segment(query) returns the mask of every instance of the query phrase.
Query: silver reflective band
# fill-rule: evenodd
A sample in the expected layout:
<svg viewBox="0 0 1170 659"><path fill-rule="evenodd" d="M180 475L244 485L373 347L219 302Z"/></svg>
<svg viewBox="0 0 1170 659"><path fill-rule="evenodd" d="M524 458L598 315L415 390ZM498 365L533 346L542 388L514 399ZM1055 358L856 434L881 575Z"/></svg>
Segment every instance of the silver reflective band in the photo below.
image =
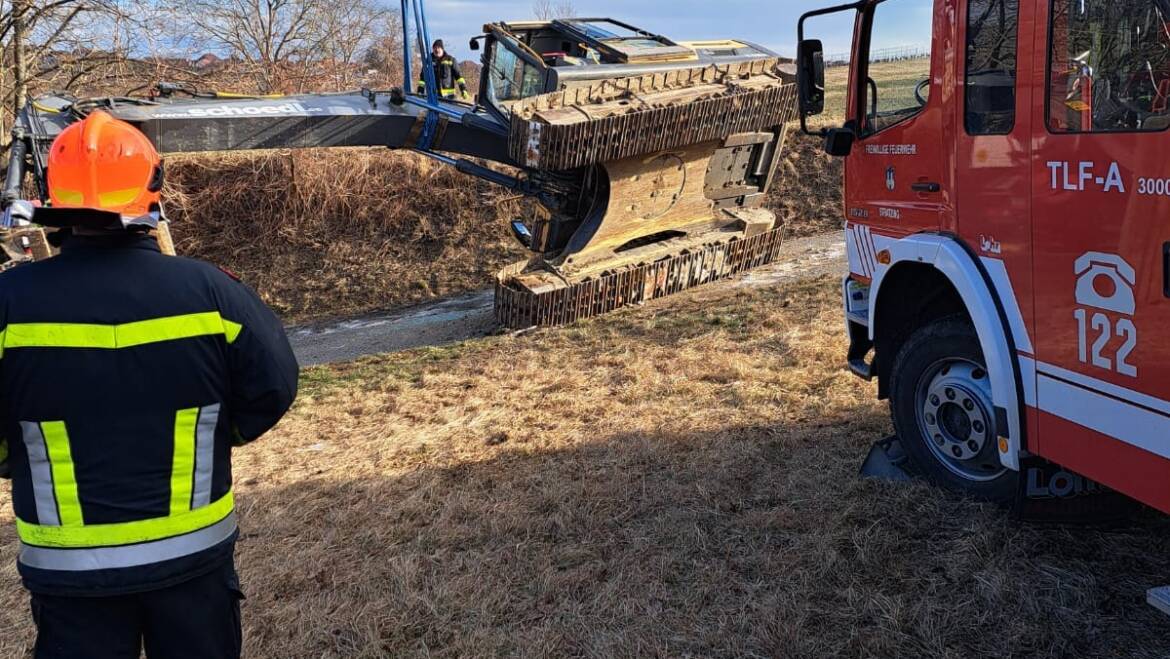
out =
<svg viewBox="0 0 1170 659"><path fill-rule="evenodd" d="M22 543L19 558L20 564L37 569L67 571L83 571L135 567L183 557L211 548L230 538L237 528L237 515L233 512L222 520L213 525L188 534L157 541L124 546L80 549L62 549L31 546Z"/></svg>
<svg viewBox="0 0 1170 659"><path fill-rule="evenodd" d="M52 472L44 436L39 423L25 421L21 421L22 436L27 451L38 523L45 526L61 526L53 483Z"/></svg>
<svg viewBox="0 0 1170 659"><path fill-rule="evenodd" d="M209 505L211 501L212 479L214 456L215 433L220 411L220 403L200 408L196 430L195 462L191 509L197 509Z"/></svg>

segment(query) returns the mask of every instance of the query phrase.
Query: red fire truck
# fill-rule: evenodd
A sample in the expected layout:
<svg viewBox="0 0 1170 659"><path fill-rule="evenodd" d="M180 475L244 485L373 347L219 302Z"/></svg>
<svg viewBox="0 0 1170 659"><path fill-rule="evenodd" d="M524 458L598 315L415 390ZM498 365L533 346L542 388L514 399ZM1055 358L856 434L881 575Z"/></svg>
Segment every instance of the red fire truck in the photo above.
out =
<svg viewBox="0 0 1170 659"><path fill-rule="evenodd" d="M849 265L843 288L852 370L878 382L879 396L890 399L894 424L907 456L934 482L986 499L1004 502L1020 491L1022 461L1039 457L1170 513L1170 226L1170 85L1170 0L865 0L808 13L799 22L799 68L803 129L825 136L825 150L844 159L845 232ZM855 20L843 126L810 131L810 118L825 110L825 64L821 42L805 36L810 20L845 11ZM1024 483L1023 487L1077 488L1088 481L1074 477L1057 484Z"/></svg>

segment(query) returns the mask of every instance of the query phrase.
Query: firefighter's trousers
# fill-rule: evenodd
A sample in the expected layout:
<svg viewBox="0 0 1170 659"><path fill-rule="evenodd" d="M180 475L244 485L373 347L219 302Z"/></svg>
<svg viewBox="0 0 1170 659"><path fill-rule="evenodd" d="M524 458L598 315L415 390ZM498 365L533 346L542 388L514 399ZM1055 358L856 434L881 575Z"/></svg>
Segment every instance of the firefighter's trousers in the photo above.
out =
<svg viewBox="0 0 1170 659"><path fill-rule="evenodd" d="M148 659L239 659L241 651L240 601L243 597L234 566L229 562L210 573L168 588L136 594L87 598L32 595L31 607L38 630L35 655L36 659L138 659L143 648Z"/></svg>

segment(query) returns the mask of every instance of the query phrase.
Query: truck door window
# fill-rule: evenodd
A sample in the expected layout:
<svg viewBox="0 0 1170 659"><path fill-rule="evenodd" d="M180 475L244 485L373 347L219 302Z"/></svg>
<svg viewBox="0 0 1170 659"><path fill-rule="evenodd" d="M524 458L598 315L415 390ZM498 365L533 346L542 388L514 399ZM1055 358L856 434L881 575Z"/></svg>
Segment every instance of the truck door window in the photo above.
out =
<svg viewBox="0 0 1170 659"><path fill-rule="evenodd" d="M966 60L966 129L970 135L1009 134L1015 125L1015 102L1019 0L970 0L968 6Z"/></svg>
<svg viewBox="0 0 1170 659"><path fill-rule="evenodd" d="M1167 24L1169 4L1162 0L1053 0L1049 71L1048 124L1053 132L1161 131L1170 125L1170 28Z"/></svg>
<svg viewBox="0 0 1170 659"><path fill-rule="evenodd" d="M888 0L874 7L867 57L867 76L865 98L865 134L873 134L919 114L926 107L930 91L930 44L932 32L933 0Z"/></svg>

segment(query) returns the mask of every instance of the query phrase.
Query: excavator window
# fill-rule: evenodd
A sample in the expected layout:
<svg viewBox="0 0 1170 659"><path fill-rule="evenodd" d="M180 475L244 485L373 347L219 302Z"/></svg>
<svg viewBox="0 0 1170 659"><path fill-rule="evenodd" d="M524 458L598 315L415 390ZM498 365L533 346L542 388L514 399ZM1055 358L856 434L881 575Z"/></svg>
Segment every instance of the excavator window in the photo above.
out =
<svg viewBox="0 0 1170 659"><path fill-rule="evenodd" d="M569 20L565 22L576 27L589 37L601 41L612 39L638 38L645 35L636 30L609 20Z"/></svg>
<svg viewBox="0 0 1170 659"><path fill-rule="evenodd" d="M1153 0L1053 0L1049 70L1048 121L1050 129L1058 132L1160 131L1170 127L1170 29L1166 3Z"/></svg>
<svg viewBox="0 0 1170 659"><path fill-rule="evenodd" d="M544 72L496 40L490 47L489 58L489 70L485 72L487 76L487 89L493 103L503 110L510 102L544 93Z"/></svg>
<svg viewBox="0 0 1170 659"><path fill-rule="evenodd" d="M567 35L583 41L586 46L599 51L601 61L608 63L629 63L637 61L649 61L693 57L693 51L666 38L611 19L593 18L557 19L551 25Z"/></svg>

